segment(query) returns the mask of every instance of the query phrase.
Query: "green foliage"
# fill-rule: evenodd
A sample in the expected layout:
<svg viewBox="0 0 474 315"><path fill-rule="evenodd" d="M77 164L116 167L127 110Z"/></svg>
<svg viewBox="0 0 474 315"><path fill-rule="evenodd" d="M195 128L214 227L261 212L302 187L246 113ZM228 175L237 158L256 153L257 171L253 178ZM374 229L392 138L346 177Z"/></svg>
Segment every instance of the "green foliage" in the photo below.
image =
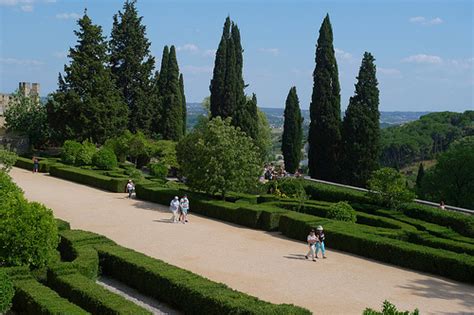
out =
<svg viewBox="0 0 474 315"><path fill-rule="evenodd" d="M258 123L258 130L257 137L258 138L254 139L256 145L259 149L260 154L261 158L261 161L270 161L274 158L270 154L272 146L272 140L271 129L267 118L264 112L257 107Z"/></svg>
<svg viewBox="0 0 474 315"><path fill-rule="evenodd" d="M92 158L92 165L100 169L109 170L115 169L118 165L117 157L116 156L114 152L110 149L106 147L102 147L102 148L95 152Z"/></svg>
<svg viewBox="0 0 474 315"><path fill-rule="evenodd" d="M419 315L419 311L420 310L416 309L412 312L406 311L398 311L395 305L386 300L383 302L382 311L380 312L376 311L372 309L368 308L364 310L363 315Z"/></svg>
<svg viewBox="0 0 474 315"><path fill-rule="evenodd" d="M50 132L47 121L47 116L46 107L42 105L37 97L32 97L24 95L21 92L17 91L10 97L9 105L4 113L6 126L8 131L18 132L27 135L32 145L36 147L41 146L47 143L50 136Z"/></svg>
<svg viewBox="0 0 474 315"><path fill-rule="evenodd" d="M469 136L453 143L448 150L438 156L436 165L426 173L421 183L421 193L424 197L437 202L443 200L448 204L468 208L474 210L474 136Z"/></svg>
<svg viewBox="0 0 474 315"><path fill-rule="evenodd" d="M77 153L74 163L74 165L78 166L91 165L92 163L92 158L97 151L96 147L93 143L88 140L86 140L82 142L81 148Z"/></svg>
<svg viewBox="0 0 474 315"><path fill-rule="evenodd" d="M416 186L417 190L421 190L423 178L425 174L423 163L420 163L419 166L416 179Z"/></svg>
<svg viewBox="0 0 474 315"><path fill-rule="evenodd" d="M0 251L0 266L24 266L40 267L45 266L52 258L58 242L56 223L51 210L38 203L28 203L20 190L6 173L0 172L0 217L0 244L2 244Z"/></svg>
<svg viewBox="0 0 474 315"><path fill-rule="evenodd" d="M432 113L422 116L419 120L407 123L399 126L382 129L381 143L382 148L380 161L383 166L389 166L397 168L401 168L416 161L432 159L438 154L447 150L452 142L473 134L474 120L474 111L470 110L463 113L445 112Z"/></svg>
<svg viewBox="0 0 474 315"><path fill-rule="evenodd" d="M355 223L356 221L356 213L349 203L342 201L341 201L330 206L326 217L330 219Z"/></svg>
<svg viewBox="0 0 474 315"><path fill-rule="evenodd" d="M63 145L61 151L61 161L66 164L74 165L76 161L76 158L79 152L82 148L82 146L79 142L71 140L66 140Z"/></svg>
<svg viewBox="0 0 474 315"><path fill-rule="evenodd" d="M162 163L150 163L148 166L150 170L150 174L155 177L161 179L165 180L168 173L168 168Z"/></svg>
<svg viewBox="0 0 474 315"><path fill-rule="evenodd" d="M5 149L4 150L2 146L0 146L0 172L9 172L18 159L18 156L13 152Z"/></svg>
<svg viewBox="0 0 474 315"><path fill-rule="evenodd" d="M134 134L127 130L123 134L118 137L112 138L106 141L105 147L112 149L118 158L120 162L124 162L127 159L134 163L136 167L140 167L147 164L152 156L159 150L154 141L151 140L146 137L145 134L140 131Z"/></svg>
<svg viewBox="0 0 474 315"><path fill-rule="evenodd" d="M148 135L151 134L152 118L158 114L159 101L158 97L153 88L153 72L155 61L150 52L150 43L146 36L146 27L142 23L142 18L138 14L135 1L126 1L123 6L123 10L114 15L110 44L110 66L116 85L129 109L129 114L128 129L134 132L141 131Z"/></svg>
<svg viewBox="0 0 474 315"><path fill-rule="evenodd" d="M348 184L361 187L365 187L372 172L377 169L380 150L380 129L379 97L378 82L376 76L376 67L374 63L375 59L370 53L365 52L360 68L355 87L355 95L351 97L345 115L342 128L343 147L342 160L342 170L340 174L340 179L344 182Z"/></svg>
<svg viewBox="0 0 474 315"><path fill-rule="evenodd" d="M179 168L179 165L177 161L176 152L176 147L177 143L169 140L160 140L155 142L153 156L159 160L159 162L166 166L168 169L175 168Z"/></svg>
<svg viewBox="0 0 474 315"><path fill-rule="evenodd" d="M286 100L284 115L285 118L284 123L281 148L284 158L285 164L285 168L289 173L294 174L299 167L299 164L302 157L303 135L302 125L303 121L299 105L299 101L296 90L296 87L292 87L290 90Z"/></svg>
<svg viewBox="0 0 474 315"><path fill-rule="evenodd" d="M181 97L182 105L182 115L183 123L182 121L183 131L183 137L186 133L187 125L187 108L185 95L184 88L184 83L183 74L181 73L179 77L179 84Z"/></svg>
<svg viewBox="0 0 474 315"><path fill-rule="evenodd" d="M122 132L127 126L128 109L115 85L110 68L107 67L108 59L107 53L108 49L106 40L102 34L102 27L93 24L86 12L78 21L79 30L75 31L78 41L77 45L69 50L70 64L64 67L65 76L59 75L58 84L58 90L52 94L47 104L48 121L55 134L56 140L60 142L66 139L82 141L90 139L95 143L102 144L107 139Z"/></svg>
<svg viewBox="0 0 474 315"><path fill-rule="evenodd" d="M196 130L189 134L178 144L177 151L178 162L181 166L183 175L187 178L187 183L190 188L197 190L201 190L213 194L218 192L224 197L227 192L231 191L240 192L248 190L256 184L258 175L260 171L258 152L251 139L242 132L230 125L230 119L222 120L219 116L209 122L204 130Z"/></svg>
<svg viewBox="0 0 474 315"><path fill-rule="evenodd" d="M281 178L276 181L272 181L268 182L269 189L274 191L278 189L281 194L286 198L297 198L305 194L305 191L302 179L290 178Z"/></svg>
<svg viewBox="0 0 474 315"><path fill-rule="evenodd" d="M395 170L390 168L382 168L372 173L373 174L368 182L369 190L368 196L376 203L385 205L394 208L399 208L404 203L412 201L415 197L414 193L409 190L406 186L406 181L402 174Z"/></svg>
<svg viewBox="0 0 474 315"><path fill-rule="evenodd" d="M333 44L333 36L332 27L329 18L327 14L320 28L316 51L316 66L313 75L314 81L312 98L310 106L310 126L308 138L309 148L308 157L309 175L314 178L333 181L338 179L341 139L340 125L341 123L340 100L340 87L338 77L338 69Z"/></svg>
<svg viewBox="0 0 474 315"><path fill-rule="evenodd" d="M16 161L15 162L15 166L18 167L29 170L33 169L34 164L33 160L28 158L18 157ZM39 162L39 172L46 173L48 173L51 165L55 164L58 161L55 159L40 159Z"/></svg>
<svg viewBox="0 0 474 315"><path fill-rule="evenodd" d="M0 313L6 313L6 311L10 309L12 302L12 301L14 294L14 289L12 283L7 274L0 269Z"/></svg>

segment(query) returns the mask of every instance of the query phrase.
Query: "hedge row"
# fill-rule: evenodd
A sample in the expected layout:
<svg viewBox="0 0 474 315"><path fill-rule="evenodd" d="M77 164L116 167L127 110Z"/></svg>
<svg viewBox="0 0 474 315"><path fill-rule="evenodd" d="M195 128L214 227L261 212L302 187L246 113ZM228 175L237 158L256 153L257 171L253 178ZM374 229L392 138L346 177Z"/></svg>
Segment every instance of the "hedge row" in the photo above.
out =
<svg viewBox="0 0 474 315"><path fill-rule="evenodd" d="M326 233L326 239L329 247L352 253L392 264L404 267L431 273L447 277L456 280L470 283L474 283L474 257L466 254L455 254L449 251L422 246L367 233L356 228L349 226L351 223L333 221L326 219L320 219L310 215L297 213L293 212L282 215L280 219L280 231L287 236L305 241L309 229L314 228L318 225L324 225Z"/></svg>
<svg viewBox="0 0 474 315"><path fill-rule="evenodd" d="M57 293L48 287L41 284L31 277L29 279L15 280L13 281L15 289L15 295L13 299L13 309L16 313L21 314L67 314L76 315L89 314L88 312L79 307L58 295Z"/></svg>
<svg viewBox="0 0 474 315"><path fill-rule="evenodd" d="M26 169L31 171L33 170L33 166L34 164L32 159L30 159L22 157L18 157L16 163L15 161L15 166L21 168ZM55 160L51 160L43 159L45 160L40 159L39 162L39 172L46 173L50 172L50 167L56 163L56 161Z"/></svg>
<svg viewBox="0 0 474 315"><path fill-rule="evenodd" d="M66 166L62 165L54 165L50 167L50 175L79 183L114 192L124 192L126 184L127 184L128 178L124 177L120 178L116 177L111 177L99 174L96 172L89 170L82 169L75 167Z"/></svg>
<svg viewBox="0 0 474 315"><path fill-rule="evenodd" d="M142 293L174 306L185 313L200 314L311 314L305 309L291 305L277 305L262 301L254 297L231 289L225 285L214 282L185 270L175 267L161 261L119 246L103 246L98 248L103 273L120 281L136 289Z"/></svg>
<svg viewBox="0 0 474 315"><path fill-rule="evenodd" d="M339 187L306 180L304 183L304 189L311 199L318 200L322 200L334 202L345 201L359 203L370 203L370 199L366 196L365 192L355 190L342 187Z"/></svg>

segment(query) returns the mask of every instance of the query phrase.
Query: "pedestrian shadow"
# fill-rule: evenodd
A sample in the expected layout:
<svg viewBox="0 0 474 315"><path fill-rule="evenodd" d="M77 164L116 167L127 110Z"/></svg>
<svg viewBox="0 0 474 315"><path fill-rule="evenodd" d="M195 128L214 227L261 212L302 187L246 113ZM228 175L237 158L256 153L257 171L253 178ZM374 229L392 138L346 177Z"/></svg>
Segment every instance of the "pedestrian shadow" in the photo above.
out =
<svg viewBox="0 0 474 315"><path fill-rule="evenodd" d="M306 260L306 259L305 255L299 254L290 254L286 256L282 256L287 259L300 260Z"/></svg>
<svg viewBox="0 0 474 315"><path fill-rule="evenodd" d="M173 222L169 219L159 219L157 220L153 220L153 222L166 223L173 224Z"/></svg>

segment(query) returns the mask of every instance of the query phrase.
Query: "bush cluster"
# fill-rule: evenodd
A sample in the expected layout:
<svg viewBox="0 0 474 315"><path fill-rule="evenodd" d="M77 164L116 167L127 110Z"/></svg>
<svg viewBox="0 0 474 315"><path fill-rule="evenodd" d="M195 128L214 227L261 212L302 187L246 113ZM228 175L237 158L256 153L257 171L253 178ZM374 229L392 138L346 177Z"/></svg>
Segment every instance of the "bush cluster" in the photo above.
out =
<svg viewBox="0 0 474 315"><path fill-rule="evenodd" d="M12 301L14 295L14 291L12 283L8 276L5 272L0 269L0 314L2 314L8 310L10 309Z"/></svg>
<svg viewBox="0 0 474 315"><path fill-rule="evenodd" d="M151 175L159 179L165 180L167 175L168 175L168 169L164 164L160 163L150 163L148 166Z"/></svg>
<svg viewBox="0 0 474 315"><path fill-rule="evenodd" d="M92 159L92 165L99 169L107 170L111 170L117 168L118 164L117 158L115 154L112 150L105 147L103 147L93 154Z"/></svg>
<svg viewBox="0 0 474 315"><path fill-rule="evenodd" d="M342 201L341 201L330 206L328 211L327 214L327 218L328 218L340 221L352 222L356 222L356 213L349 203Z"/></svg>

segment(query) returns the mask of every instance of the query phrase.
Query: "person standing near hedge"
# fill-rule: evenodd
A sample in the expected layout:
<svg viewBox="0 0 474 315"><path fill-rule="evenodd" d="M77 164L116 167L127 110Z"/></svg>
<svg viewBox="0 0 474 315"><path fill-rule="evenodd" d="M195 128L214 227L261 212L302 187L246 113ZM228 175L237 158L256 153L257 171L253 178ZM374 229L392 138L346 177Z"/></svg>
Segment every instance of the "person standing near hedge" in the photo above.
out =
<svg viewBox="0 0 474 315"><path fill-rule="evenodd" d="M33 157L33 173L38 173L39 167L39 161L37 157Z"/></svg>
<svg viewBox="0 0 474 315"><path fill-rule="evenodd" d="M323 228L321 225L317 227L317 231L316 238L317 236L316 248L316 252L315 254L316 258L317 258L319 250L321 249L323 259L324 259L328 258L325 255L325 247L324 243L325 237L323 229Z"/></svg>
<svg viewBox="0 0 474 315"><path fill-rule="evenodd" d="M171 220L173 223L177 223L178 221L178 214L180 205L180 201L178 196L175 196L173 200L170 203L170 211L172 212L172 216Z"/></svg>
<svg viewBox="0 0 474 315"><path fill-rule="evenodd" d="M187 216L189 209L189 201L187 197L187 195L184 195L182 199L181 197L180 204L180 211L181 209L180 222L181 220L184 225L187 221L188 223Z"/></svg>
<svg viewBox="0 0 474 315"><path fill-rule="evenodd" d="M130 179L127 184L126 187L126 192L128 192L128 198L132 198L132 195L135 190L135 186L132 181L131 179Z"/></svg>
<svg viewBox="0 0 474 315"><path fill-rule="evenodd" d="M313 261L316 262L315 255L315 244L317 243L318 239L316 235L315 236L315 231L313 228L310 232L310 233L307 238L308 246L309 244L309 250L307 254L305 256L306 259L308 259L308 256L311 255Z"/></svg>

